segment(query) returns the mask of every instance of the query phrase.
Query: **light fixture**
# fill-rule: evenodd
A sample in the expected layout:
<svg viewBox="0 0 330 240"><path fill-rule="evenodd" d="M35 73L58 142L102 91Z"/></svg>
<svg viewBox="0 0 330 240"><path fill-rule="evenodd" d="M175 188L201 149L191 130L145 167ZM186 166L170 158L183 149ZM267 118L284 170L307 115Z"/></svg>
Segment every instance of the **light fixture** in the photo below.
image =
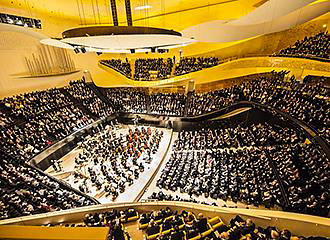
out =
<svg viewBox="0 0 330 240"><path fill-rule="evenodd" d="M135 10L140 10L149 9L153 7L149 5L142 5L144 6L139 6L135 7Z"/></svg>
<svg viewBox="0 0 330 240"><path fill-rule="evenodd" d="M323 24L323 28L326 28L328 26L325 24Z"/></svg>

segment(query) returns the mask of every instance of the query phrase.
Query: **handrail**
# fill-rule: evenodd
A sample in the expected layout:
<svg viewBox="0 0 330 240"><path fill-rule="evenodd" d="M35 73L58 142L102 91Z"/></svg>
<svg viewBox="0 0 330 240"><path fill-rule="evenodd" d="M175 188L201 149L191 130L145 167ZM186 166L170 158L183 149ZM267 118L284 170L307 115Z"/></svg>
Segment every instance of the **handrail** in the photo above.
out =
<svg viewBox="0 0 330 240"><path fill-rule="evenodd" d="M0 225L41 225L49 223L57 224L62 223L82 222L82 221L86 213L100 213L114 209L121 210L133 208L139 212L144 212L169 207L173 210L183 211L181 210L191 211L196 214L202 212L205 216L210 217L219 216L227 225L230 220L238 214L244 218L249 218L258 225L263 227L274 226L280 229L290 229L291 232L296 235L315 236L324 236L329 237L330 219L326 218L303 214L270 210L236 208L218 207L186 202L164 201L162 202L116 203L112 203L78 208L54 212L21 217L10 219L0 221Z"/></svg>

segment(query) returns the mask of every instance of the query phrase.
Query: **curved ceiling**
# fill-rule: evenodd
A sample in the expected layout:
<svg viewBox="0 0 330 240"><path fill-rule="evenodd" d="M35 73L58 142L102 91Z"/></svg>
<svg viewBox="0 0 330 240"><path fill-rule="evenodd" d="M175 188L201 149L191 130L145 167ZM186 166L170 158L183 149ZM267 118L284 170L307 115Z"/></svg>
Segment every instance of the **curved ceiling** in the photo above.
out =
<svg viewBox="0 0 330 240"><path fill-rule="evenodd" d="M196 40L204 42L230 42L249 38L260 35L286 30L311 20L330 11L330 1L322 1L315 4L307 4L313 2L309 0L304 1L304 7L300 7L303 5L301 0L291 0L291 4L285 4L285 0L272 0L269 5L273 5L274 9L265 4L265 7L262 6L249 14L240 18L240 19L232 21L226 21L218 20L200 24L193 26L182 31L183 36L196 39ZM276 4L272 4L271 2L282 2L280 10Z"/></svg>

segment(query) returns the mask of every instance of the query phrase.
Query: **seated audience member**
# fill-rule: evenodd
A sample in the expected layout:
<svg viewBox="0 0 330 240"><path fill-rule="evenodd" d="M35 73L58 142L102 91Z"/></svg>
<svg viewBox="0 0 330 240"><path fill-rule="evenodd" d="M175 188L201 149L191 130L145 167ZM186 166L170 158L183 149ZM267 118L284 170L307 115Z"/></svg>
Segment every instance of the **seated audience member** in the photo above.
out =
<svg viewBox="0 0 330 240"><path fill-rule="evenodd" d="M131 78L132 76L132 72L130 63L129 63L127 58L123 61L119 59L101 60L100 63L111 68L112 68L126 76L126 77Z"/></svg>
<svg viewBox="0 0 330 240"><path fill-rule="evenodd" d="M152 219L149 223L146 231L147 235L150 236L160 233L160 226Z"/></svg>
<svg viewBox="0 0 330 240"><path fill-rule="evenodd" d="M208 225L207 218L204 217L202 213L199 213L198 216L198 218L195 224L195 226L198 230L201 234L202 233L208 230Z"/></svg>
<svg viewBox="0 0 330 240"><path fill-rule="evenodd" d="M65 89L69 92L72 97L78 101L82 102L82 105L87 109L93 114L100 118L102 117L106 117L114 113L114 110L110 106L109 104L102 101L93 91L87 84L83 78L82 80L74 81L70 82L70 86L66 87Z"/></svg>
<svg viewBox="0 0 330 240"><path fill-rule="evenodd" d="M94 202L84 196L77 194L72 190L38 171L21 161L2 158L0 166L0 219L10 218L30 215L68 209L96 204Z"/></svg>
<svg viewBox="0 0 330 240"><path fill-rule="evenodd" d="M140 58L135 60L135 67L134 78L135 80L148 81L153 80L151 75L154 71L156 74L154 77L154 79L165 79L170 77L172 72L173 64L172 58L165 59L161 58L148 58L144 59Z"/></svg>
<svg viewBox="0 0 330 240"><path fill-rule="evenodd" d="M278 55L282 56L282 55L286 56L303 57L317 57L322 58L329 59L330 37L330 36L327 31L325 32L321 32L313 36L307 37L307 36L302 40L298 40L294 45L280 51Z"/></svg>
<svg viewBox="0 0 330 240"><path fill-rule="evenodd" d="M197 57L199 58L193 57L183 57L185 58L181 58L178 64L176 65L174 73L175 76L186 74L192 72L198 71L204 69L202 68L207 68L215 66L219 64L219 59L214 57Z"/></svg>

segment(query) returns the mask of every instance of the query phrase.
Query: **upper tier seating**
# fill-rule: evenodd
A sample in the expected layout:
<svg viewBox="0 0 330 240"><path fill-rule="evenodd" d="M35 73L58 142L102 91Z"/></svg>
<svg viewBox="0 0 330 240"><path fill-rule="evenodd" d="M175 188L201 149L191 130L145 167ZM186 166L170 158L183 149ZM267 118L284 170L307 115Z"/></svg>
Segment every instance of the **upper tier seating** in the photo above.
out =
<svg viewBox="0 0 330 240"><path fill-rule="evenodd" d="M273 72L272 77L268 78L264 77L255 80L219 90L203 93L194 93L190 98L188 102L188 115L194 116L220 109L239 101L251 101L272 106L309 124L321 133L327 142L330 143L329 133L330 115L327 113L329 108L328 103L330 95L330 90L324 87L324 83L322 79L315 85L306 84L296 81L293 76L289 81L284 81L286 72Z"/></svg>
<svg viewBox="0 0 330 240"><path fill-rule="evenodd" d="M119 59L101 60L100 63L113 69L121 73L130 79L134 75L134 80L139 81L143 81L160 80L189 73L201 70L205 68L209 68L220 64L219 58L213 57L184 57L180 59L176 64L175 61L175 57L166 59L162 58L139 58L135 60L134 67L134 73L132 73L132 70L127 58L123 61Z"/></svg>
<svg viewBox="0 0 330 240"><path fill-rule="evenodd" d="M130 64L128 61L127 57L125 60L126 61L123 61L119 59L101 60L100 62L105 65L112 68L117 71L121 73L127 77L130 78L132 77L132 72Z"/></svg>
<svg viewBox="0 0 330 240"><path fill-rule="evenodd" d="M330 54L330 36L327 31L325 32L320 32L320 33L313 36L307 37L307 36L302 40L298 40L294 45L280 51L277 55L283 56L302 57L315 57L329 59L330 57L329 52Z"/></svg>
<svg viewBox="0 0 330 240"><path fill-rule="evenodd" d="M37 154L48 146L92 122L92 117L85 113L75 104L71 100L62 90L57 88L19 95L1 100L1 106L0 110L2 116L7 119L12 119L7 124L0 126L0 143L1 141L0 151L4 154L17 158L27 160Z"/></svg>
<svg viewBox="0 0 330 240"><path fill-rule="evenodd" d="M219 59L215 57L183 57L185 58L181 58L179 63L177 64L175 68L174 75L178 76L181 75L201 70L205 68L207 68L215 66L219 64Z"/></svg>
<svg viewBox="0 0 330 240"><path fill-rule="evenodd" d="M154 71L157 72L157 79L165 79L170 77L172 72L173 64L172 58L165 59L161 58L155 58L153 59L150 58L146 59L136 59L135 64L134 80L141 80L148 81L152 80L151 78L150 71Z"/></svg>

